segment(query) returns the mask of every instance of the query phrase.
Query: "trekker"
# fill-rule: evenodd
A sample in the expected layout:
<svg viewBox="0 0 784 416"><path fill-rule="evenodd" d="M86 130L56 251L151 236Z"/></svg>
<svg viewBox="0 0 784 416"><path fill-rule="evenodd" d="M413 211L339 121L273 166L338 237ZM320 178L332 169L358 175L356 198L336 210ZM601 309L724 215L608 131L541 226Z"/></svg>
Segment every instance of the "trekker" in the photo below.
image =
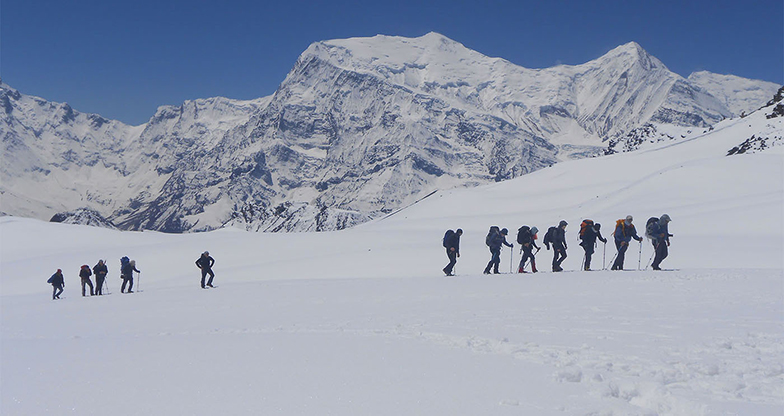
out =
<svg viewBox="0 0 784 416"><path fill-rule="evenodd" d="M93 273L96 278L96 286L95 295L103 295L102 291L104 284L106 275L108 274L108 269L105 263L102 259L93 267Z"/></svg>
<svg viewBox="0 0 784 416"><path fill-rule="evenodd" d="M201 269L201 288L204 289L205 287L205 279L208 273L210 277L206 285L206 286L213 287L212 283L214 276L214 272L212 271L212 267L216 261L210 256L208 251L206 251L201 254L200 258L195 261L197 267Z"/></svg>
<svg viewBox="0 0 784 416"><path fill-rule="evenodd" d="M61 269L57 269L57 271L46 281L53 286L53 300L60 299L60 293L61 295L65 286L64 277Z"/></svg>
<svg viewBox="0 0 784 416"><path fill-rule="evenodd" d="M638 236L635 227L632 223L633 218L630 214L624 219L620 219L616 221L616 227L613 234L616 247L618 251L616 258L610 270L623 270L625 255L632 238L641 243L642 238Z"/></svg>
<svg viewBox="0 0 784 416"><path fill-rule="evenodd" d="M522 226L518 231L517 242L520 244L523 255L519 263L518 273L526 273L524 268L527 261L530 257L531 263L531 268L533 273L538 272L535 261L535 256L532 251L535 247L538 252L540 248L534 243L537 238L538 228L534 226L535 227Z"/></svg>
<svg viewBox="0 0 784 416"><path fill-rule="evenodd" d="M552 244L554 252L553 256L552 267L552 272L559 272L563 271L561 264L567 256L566 251L568 247L567 246L565 236L565 229L568 224L565 220L561 220L558 226L549 228L544 241L548 250L550 249L549 244Z"/></svg>
<svg viewBox="0 0 784 416"><path fill-rule="evenodd" d="M122 265L121 272L121 278L123 279L123 283L121 287L121 293L125 293L126 284L128 284L128 289L127 293L133 293L133 272L141 273L136 269L135 264L136 266L135 260L127 260L126 261L127 257L123 257L121 260Z"/></svg>
<svg viewBox="0 0 784 416"><path fill-rule="evenodd" d="M646 235L650 238L655 250L655 257L651 266L652 266L653 270L661 270L660 264L668 255L668 247L670 244L669 237L674 236L668 232L668 225L671 221L669 214L664 214L659 219L651 218L646 227Z"/></svg>
<svg viewBox="0 0 784 416"><path fill-rule="evenodd" d="M453 270L459 256L460 258L459 250L460 238L463 233L463 229L457 229L457 231L448 230L445 234L443 244L446 250L446 253L449 259L449 262L443 270L446 276L454 276Z"/></svg>
<svg viewBox="0 0 784 416"><path fill-rule="evenodd" d="M90 289L90 296L94 296L94 288L92 283L89 277L93 275L88 265L82 265L80 270L79 275L81 279L82 293L82 297L86 296L86 284Z"/></svg>
<svg viewBox="0 0 784 416"><path fill-rule="evenodd" d="M599 223L594 223L591 219L586 219L581 224L580 234L579 237L581 241L580 245L582 246L585 252L585 258L583 270L590 271L590 268L592 255L595 251L595 245L597 239L606 244L607 240L601 234L600 230L601 226Z"/></svg>
<svg viewBox="0 0 784 416"><path fill-rule="evenodd" d="M511 248L514 246L506 241L506 235L508 235L508 230L505 228L499 231L498 226L492 226L486 238L486 244L489 248L492 256L483 273L486 274L490 274L491 266L493 269L493 273L498 274L500 273L498 269L500 264L500 253L502 245L505 245Z"/></svg>

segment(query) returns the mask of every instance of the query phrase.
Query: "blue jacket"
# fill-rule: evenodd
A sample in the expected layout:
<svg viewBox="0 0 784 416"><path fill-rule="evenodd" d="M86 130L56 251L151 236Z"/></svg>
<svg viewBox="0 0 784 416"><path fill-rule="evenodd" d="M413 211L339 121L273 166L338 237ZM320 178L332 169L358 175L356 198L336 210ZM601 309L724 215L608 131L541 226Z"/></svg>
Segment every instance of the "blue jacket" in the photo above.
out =
<svg viewBox="0 0 784 416"><path fill-rule="evenodd" d="M500 250L501 246L505 245L512 248L512 244L508 243L503 235L499 232L491 235L489 247L490 247L490 250Z"/></svg>
<svg viewBox="0 0 784 416"><path fill-rule="evenodd" d="M668 231L668 223L663 223L662 221L658 221L652 225L651 234L651 238L658 242L662 241L669 242L669 236L671 236Z"/></svg>
<svg viewBox="0 0 784 416"><path fill-rule="evenodd" d="M616 228L613 235L616 242L629 242L633 238L639 242L643 239L637 235L636 229L633 224L627 225L626 226L625 221L619 220L616 225Z"/></svg>

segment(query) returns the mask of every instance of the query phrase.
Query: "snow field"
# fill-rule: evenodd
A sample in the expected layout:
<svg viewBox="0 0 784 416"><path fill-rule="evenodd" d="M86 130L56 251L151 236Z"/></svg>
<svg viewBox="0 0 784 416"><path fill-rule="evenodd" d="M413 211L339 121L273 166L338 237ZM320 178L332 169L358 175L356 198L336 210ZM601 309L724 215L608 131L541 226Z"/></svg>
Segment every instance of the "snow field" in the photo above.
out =
<svg viewBox="0 0 784 416"><path fill-rule="evenodd" d="M258 234L229 229L197 234L130 233L9 217L0 218L0 333L0 414L168 414L507 415L780 415L784 409L784 217L784 173L781 147L758 154L725 157L726 150L745 139L745 124L753 122L753 114L740 122L726 121L710 134L684 142L621 155L559 164L515 180L479 188L442 191L388 218L336 233ZM569 253L564 269L578 270L583 255L575 237L582 217L603 223L603 235L610 237L615 219L632 214L641 234L647 217L667 213L673 218L671 255L662 265L671 272L637 271L480 275L490 255L483 241L490 224L509 228L512 241L520 224L537 225L542 239L548 226L566 218ZM80 264L94 265L100 257L108 260L110 296L81 298L77 274ZM445 229L464 228L456 278L444 278L439 270L448 262L440 243ZM129 254L141 271L141 294L119 295L119 257ZM201 290L194 260L206 249L214 256L217 289ZM51 301L51 287L44 282L58 268L63 268L67 284L63 300ZM634 241L626 257L626 269L636 269L639 245ZM540 270L548 270L552 253L543 249L537 257ZM647 240L642 247L642 267L652 252ZM502 250L501 270L509 268L509 249ZM593 260L595 270L603 263L601 244ZM605 253L608 264L615 250L612 244Z"/></svg>

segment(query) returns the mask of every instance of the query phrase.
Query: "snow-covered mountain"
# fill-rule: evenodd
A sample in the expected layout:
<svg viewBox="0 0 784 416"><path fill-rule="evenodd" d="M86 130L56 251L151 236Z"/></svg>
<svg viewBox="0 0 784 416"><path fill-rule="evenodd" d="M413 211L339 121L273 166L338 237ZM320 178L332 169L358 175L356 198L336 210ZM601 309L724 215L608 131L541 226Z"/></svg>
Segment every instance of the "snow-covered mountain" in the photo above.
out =
<svg viewBox="0 0 784 416"><path fill-rule="evenodd" d="M700 76L701 84L679 77L633 42L616 48L600 58L581 65L529 70L499 58L489 58L441 35L432 33L418 38L383 36L316 42L305 51L273 95L248 102L219 98L189 101L180 106L161 107L146 125L132 127L23 94L4 84L0 88L0 134L3 138L2 213L46 218L86 207L122 229L151 229L172 232L208 230L227 225L262 231L301 231L343 229L395 210L438 190L515 178L569 158L604 154L608 141L621 150L630 133L647 125L685 137L684 131L701 132L721 120L765 103L772 95L732 94L736 91L764 91L774 85L758 81Z"/></svg>

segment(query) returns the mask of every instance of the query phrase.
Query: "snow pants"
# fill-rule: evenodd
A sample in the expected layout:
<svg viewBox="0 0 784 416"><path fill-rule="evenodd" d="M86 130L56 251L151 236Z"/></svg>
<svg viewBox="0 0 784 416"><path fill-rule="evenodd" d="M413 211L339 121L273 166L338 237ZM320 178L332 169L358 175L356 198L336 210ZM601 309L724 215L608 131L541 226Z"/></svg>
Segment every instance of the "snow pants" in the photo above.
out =
<svg viewBox="0 0 784 416"><path fill-rule="evenodd" d="M95 294L98 295L103 295L102 290L104 285L105 279L106 274L96 274L96 283Z"/></svg>
<svg viewBox="0 0 784 416"><path fill-rule="evenodd" d="M492 266L493 270L493 273L497 274L499 273L500 257L501 247L495 249L493 248L490 249L492 256L484 271L485 274L489 274Z"/></svg>
<svg viewBox="0 0 784 416"><path fill-rule="evenodd" d="M451 251L448 247L446 250L447 257L448 255L449 262L447 265L443 270L445 274L449 275L453 274L453 269L457 261L457 252L455 251Z"/></svg>
<svg viewBox="0 0 784 416"><path fill-rule="evenodd" d="M522 245L523 255L519 264L518 273L523 273L525 264L530 257L532 266L532 271L536 272L535 257L532 251L533 248L530 244L527 248L525 245Z"/></svg>
<svg viewBox="0 0 784 416"><path fill-rule="evenodd" d="M59 299L60 294L63 292L63 286L53 285L53 300L55 299Z"/></svg>
<svg viewBox="0 0 784 416"><path fill-rule="evenodd" d="M654 243L655 253L655 257L651 266L655 270L660 269L660 264L668 255L668 247L666 241L659 241Z"/></svg>
<svg viewBox="0 0 784 416"><path fill-rule="evenodd" d="M582 246L585 252L584 270L590 270L591 261L592 255L595 251L595 248L593 243L581 243L580 245Z"/></svg>
<svg viewBox="0 0 784 416"><path fill-rule="evenodd" d="M86 286L89 286L90 290L90 295L93 296L94 294L94 288L92 283L90 279L82 277L81 280L82 292L82 296L85 296L86 290Z"/></svg>
<svg viewBox="0 0 784 416"><path fill-rule="evenodd" d="M623 270L623 266L625 258L625 254L629 246L629 242L625 242L616 240L615 242L618 252L615 260L611 268L613 270Z"/></svg>
<svg viewBox="0 0 784 416"><path fill-rule="evenodd" d="M132 292L133 284L133 277L131 277L123 276L123 283L121 289L121 293L125 293L126 284L129 284L128 289L128 293Z"/></svg>
<svg viewBox="0 0 784 416"><path fill-rule="evenodd" d="M560 266L561 264L567 256L566 251L566 247L559 243L560 244L553 244L553 252L554 250L552 266L553 271L559 271L563 269Z"/></svg>
<svg viewBox="0 0 784 416"><path fill-rule="evenodd" d="M214 276L214 272L210 269L212 268L206 267L208 268L202 268L201 271L201 287L204 288L205 286L205 278L209 273L210 277L207 283L207 285L212 285L213 280Z"/></svg>

